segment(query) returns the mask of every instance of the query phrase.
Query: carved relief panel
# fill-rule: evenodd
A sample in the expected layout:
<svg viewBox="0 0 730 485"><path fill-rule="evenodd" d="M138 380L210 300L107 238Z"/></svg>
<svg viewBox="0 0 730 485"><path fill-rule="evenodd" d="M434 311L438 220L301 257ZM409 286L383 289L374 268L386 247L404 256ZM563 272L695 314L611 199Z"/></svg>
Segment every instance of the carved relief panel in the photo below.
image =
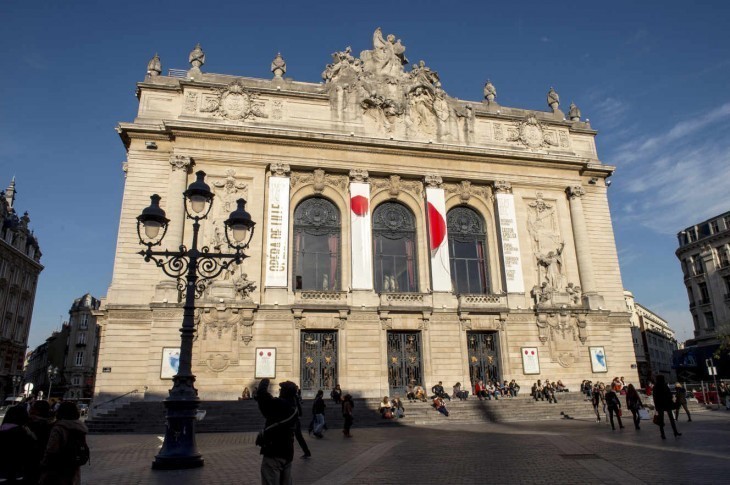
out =
<svg viewBox="0 0 730 485"><path fill-rule="evenodd" d="M558 363L563 367L568 367L580 361L581 347L587 340L586 332L587 318L585 314L571 312L563 310L559 312L545 313L538 313L537 320L540 342L548 343L551 360Z"/></svg>

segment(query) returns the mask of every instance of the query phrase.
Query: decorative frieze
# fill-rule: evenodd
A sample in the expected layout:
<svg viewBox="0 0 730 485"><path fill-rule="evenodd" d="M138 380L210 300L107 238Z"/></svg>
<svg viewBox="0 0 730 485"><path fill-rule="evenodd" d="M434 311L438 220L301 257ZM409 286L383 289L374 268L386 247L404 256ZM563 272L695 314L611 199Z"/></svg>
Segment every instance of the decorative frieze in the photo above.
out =
<svg viewBox="0 0 730 485"><path fill-rule="evenodd" d="M204 113L211 113L212 115L234 121L245 121L254 118L268 118L268 116L264 111L264 103L259 100L258 93L249 90L241 79L237 79L224 88L216 90L216 94L212 95L204 95L203 102L200 111Z"/></svg>
<svg viewBox="0 0 730 485"><path fill-rule="evenodd" d="M270 171L272 176L283 177L288 177L290 172L291 172L290 165L286 163L278 162L274 162L270 164Z"/></svg>
<svg viewBox="0 0 730 485"><path fill-rule="evenodd" d="M347 177L343 175L338 175L328 174L322 169L315 169L312 173L304 172L291 172L291 189L295 190L300 187L307 185L312 185L315 191L320 193L323 192L326 186L330 186L341 192L346 191L349 182Z"/></svg>
<svg viewBox="0 0 730 485"><path fill-rule="evenodd" d="M422 198L423 189L423 185L421 182L410 180L402 180L400 176L396 175L392 175L386 179L379 178L370 180L375 193L379 192L383 190L387 190L390 196L394 198L398 196L402 190L410 193L418 199Z"/></svg>
<svg viewBox="0 0 730 485"><path fill-rule="evenodd" d="M169 162L171 166L172 171L181 171L185 173L190 169L193 164L193 160L189 156L177 154L174 154L170 156Z"/></svg>
<svg viewBox="0 0 730 485"><path fill-rule="evenodd" d="M364 183L368 183L369 174L367 170L363 169L352 169L349 173L350 178L351 182Z"/></svg>
<svg viewBox="0 0 730 485"><path fill-rule="evenodd" d="M480 185L474 185L469 181L462 181L458 184L448 183L443 184L443 187L446 193L450 195L458 195L461 202L465 204L470 202L472 196L477 196L483 198L487 203L491 203L493 200L493 192L491 187Z"/></svg>

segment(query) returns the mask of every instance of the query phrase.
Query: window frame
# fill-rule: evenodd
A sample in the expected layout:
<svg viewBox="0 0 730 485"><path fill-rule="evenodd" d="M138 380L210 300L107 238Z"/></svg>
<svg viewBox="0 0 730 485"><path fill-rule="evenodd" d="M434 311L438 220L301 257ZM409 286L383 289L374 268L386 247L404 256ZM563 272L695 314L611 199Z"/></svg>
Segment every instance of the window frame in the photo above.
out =
<svg viewBox="0 0 730 485"><path fill-rule="evenodd" d="M342 264L342 216L339 208L333 201L320 195L315 195L301 200L294 209L292 228L292 290L297 291L340 291L342 287L342 277L343 273ZM315 237L323 237L330 238L336 235L336 267L334 273L335 282L328 281L333 273L331 267L328 273L327 290L320 287L305 288L297 282L297 272L302 252L297 241L299 234ZM317 206L324 211L324 217L319 217L315 214L309 214L308 210L314 209L318 207L309 208L308 206ZM330 266L332 256L330 250ZM328 239L328 248L330 243Z"/></svg>
<svg viewBox="0 0 730 485"><path fill-rule="evenodd" d="M450 208L446 215L448 236L449 258L453 291L456 295L467 294L491 294L491 283L489 271L488 244L486 225L486 221L479 211L469 205L458 205ZM481 271L481 280L479 284L483 286L479 292L472 291L467 264L467 280L468 292L462 292L458 287L457 266L454 262L457 260L476 261ZM456 257L456 242L463 243L474 243L477 257ZM455 220L459 213L472 220Z"/></svg>
<svg viewBox="0 0 730 485"><path fill-rule="evenodd" d="M376 293L416 293L420 291L418 251L418 234L415 214L405 204L391 200L387 200L375 207L372 213L372 220L371 224L372 232L373 262L373 287ZM386 239L393 241L405 240L403 255L384 255L395 262L395 258L405 258L406 273L411 268L410 274L406 274L407 289L396 289L391 288L385 289L384 280L382 245ZM408 241L410 241L412 255L408 255ZM378 274L382 275L378 282ZM393 276L394 282L398 281ZM380 271L377 270L380 263Z"/></svg>

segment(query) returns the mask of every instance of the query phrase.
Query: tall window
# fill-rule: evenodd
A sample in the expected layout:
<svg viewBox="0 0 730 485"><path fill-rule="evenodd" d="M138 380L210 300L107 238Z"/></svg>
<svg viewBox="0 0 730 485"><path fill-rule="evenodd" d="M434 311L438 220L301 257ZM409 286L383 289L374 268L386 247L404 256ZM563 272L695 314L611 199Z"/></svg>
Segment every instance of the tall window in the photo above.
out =
<svg viewBox="0 0 730 485"><path fill-rule="evenodd" d="M483 294L488 292L489 284L485 257L486 241L486 234L484 221L476 211L468 207L458 206L448 212L447 219L452 283L454 290L457 294Z"/></svg>
<svg viewBox="0 0 730 485"><path fill-rule="evenodd" d="M730 265L730 258L728 257L728 253L726 248L724 245L716 248L717 254L718 254L719 266L721 267L725 267L729 265Z"/></svg>
<svg viewBox="0 0 730 485"><path fill-rule="evenodd" d="M707 286L707 284L703 282L702 282L698 284L698 288L700 293L700 304L706 304L710 302L710 298L709 293Z"/></svg>
<svg viewBox="0 0 730 485"><path fill-rule="evenodd" d="M714 330L715 328L715 322L713 313L711 311L709 312L704 312L706 327L707 330Z"/></svg>
<svg viewBox="0 0 730 485"><path fill-rule="evenodd" d="M700 254L693 256L694 271L695 275L705 274L704 273L704 267Z"/></svg>
<svg viewBox="0 0 730 485"><path fill-rule="evenodd" d="M85 313L81 315L80 328L80 329L84 329L88 328L88 319L89 315Z"/></svg>
<svg viewBox="0 0 730 485"><path fill-rule="evenodd" d="M78 336L77 344L86 344L86 332L80 332L79 331Z"/></svg>
<svg viewBox="0 0 730 485"><path fill-rule="evenodd" d="M373 213L374 274L374 284L376 292L418 292L418 280L415 245L416 241L415 219L411 211L401 204L394 202L385 202L377 207Z"/></svg>
<svg viewBox="0 0 730 485"><path fill-rule="evenodd" d="M82 366L84 362L84 352L82 351L80 351L76 353L75 360L75 365L78 366Z"/></svg>
<svg viewBox="0 0 730 485"><path fill-rule="evenodd" d="M310 290L333 291L340 289L340 240L341 226L340 213L333 203L323 198L314 197L305 200L298 205L294 213L294 271L293 284L295 290Z"/></svg>

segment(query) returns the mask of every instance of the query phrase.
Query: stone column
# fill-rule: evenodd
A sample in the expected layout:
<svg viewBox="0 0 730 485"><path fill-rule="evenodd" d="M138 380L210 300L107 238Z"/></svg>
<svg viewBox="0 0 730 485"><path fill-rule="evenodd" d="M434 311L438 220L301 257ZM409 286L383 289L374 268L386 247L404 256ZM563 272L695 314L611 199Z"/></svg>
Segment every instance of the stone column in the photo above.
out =
<svg viewBox="0 0 730 485"><path fill-rule="evenodd" d="M581 185L569 186L566 190L569 200L570 212L580 280L583 297L583 302L591 309L597 309L603 305L603 298L597 294L597 290L593 271L592 260L590 252L590 243L581 199L585 192Z"/></svg>
<svg viewBox="0 0 730 485"><path fill-rule="evenodd" d="M506 288L507 293L525 293L519 241L517 230L516 212L511 184L505 181L498 181L493 184L497 208L499 227L499 237L501 245Z"/></svg>

